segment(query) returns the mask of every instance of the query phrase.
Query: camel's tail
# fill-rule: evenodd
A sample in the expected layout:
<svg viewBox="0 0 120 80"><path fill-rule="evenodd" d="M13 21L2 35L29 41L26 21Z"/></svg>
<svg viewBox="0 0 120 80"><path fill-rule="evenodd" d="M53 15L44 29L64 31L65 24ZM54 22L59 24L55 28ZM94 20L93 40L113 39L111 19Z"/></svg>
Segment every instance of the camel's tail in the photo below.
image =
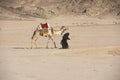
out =
<svg viewBox="0 0 120 80"><path fill-rule="evenodd" d="M54 31L52 27L51 28L51 33L54 34Z"/></svg>
<svg viewBox="0 0 120 80"><path fill-rule="evenodd" d="M36 33L36 30L35 30L31 38L32 39L33 39Z"/></svg>

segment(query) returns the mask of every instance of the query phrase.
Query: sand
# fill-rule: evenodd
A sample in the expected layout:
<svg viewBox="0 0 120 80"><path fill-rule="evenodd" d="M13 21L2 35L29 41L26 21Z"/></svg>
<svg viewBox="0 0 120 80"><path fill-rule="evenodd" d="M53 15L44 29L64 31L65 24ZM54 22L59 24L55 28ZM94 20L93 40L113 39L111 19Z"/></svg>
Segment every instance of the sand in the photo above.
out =
<svg viewBox="0 0 120 80"><path fill-rule="evenodd" d="M100 19L81 17L76 17L72 16L70 17L64 16L60 16L52 19L33 19L28 21L22 20L24 21L15 20L9 21L11 20L1 20L0 23L0 80L120 80L120 26L120 21L119 20L109 19ZM31 45L31 37L36 27L40 22L48 22L53 28L58 29L63 25L64 25L70 29L66 32L69 32L71 40L69 41L68 41L70 48L68 49L58 49L61 48L60 41L62 37L63 36L56 36L54 37L58 48L54 48L54 46L51 41L49 44L49 49L45 48L47 40L46 38L40 37L37 43L38 43L38 48L36 49L30 49Z"/></svg>

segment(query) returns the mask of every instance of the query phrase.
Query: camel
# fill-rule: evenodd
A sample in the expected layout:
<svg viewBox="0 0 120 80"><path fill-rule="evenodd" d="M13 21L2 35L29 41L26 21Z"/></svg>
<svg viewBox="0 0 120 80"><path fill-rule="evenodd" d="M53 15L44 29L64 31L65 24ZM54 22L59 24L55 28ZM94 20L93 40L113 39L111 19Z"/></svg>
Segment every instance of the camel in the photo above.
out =
<svg viewBox="0 0 120 80"><path fill-rule="evenodd" d="M39 37L40 36L48 38L46 46L47 49L48 47L49 40L52 40L53 43L55 48L57 48L56 44L53 37L55 35L61 35L67 30L69 29L64 26L63 26L58 30L54 30L52 27L48 29L47 28L48 32L44 32L47 30L42 28L41 30L39 27L39 25L34 32L31 39L32 39L31 42L31 50L34 46L34 44L36 49L37 47L37 43L36 43Z"/></svg>

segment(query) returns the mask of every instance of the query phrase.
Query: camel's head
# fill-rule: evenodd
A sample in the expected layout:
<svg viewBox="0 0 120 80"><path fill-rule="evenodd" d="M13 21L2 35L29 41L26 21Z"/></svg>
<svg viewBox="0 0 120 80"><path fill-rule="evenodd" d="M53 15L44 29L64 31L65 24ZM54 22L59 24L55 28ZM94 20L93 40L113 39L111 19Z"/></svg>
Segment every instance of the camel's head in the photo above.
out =
<svg viewBox="0 0 120 80"><path fill-rule="evenodd" d="M61 35L67 30L69 29L65 26L63 26L60 28L61 32L62 30Z"/></svg>

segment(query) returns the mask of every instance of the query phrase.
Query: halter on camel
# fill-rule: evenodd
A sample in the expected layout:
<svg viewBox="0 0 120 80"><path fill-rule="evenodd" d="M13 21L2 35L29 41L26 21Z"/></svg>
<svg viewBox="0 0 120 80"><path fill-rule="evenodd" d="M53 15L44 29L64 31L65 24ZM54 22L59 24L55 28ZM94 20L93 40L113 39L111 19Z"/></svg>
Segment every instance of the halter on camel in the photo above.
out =
<svg viewBox="0 0 120 80"><path fill-rule="evenodd" d="M53 37L55 35L61 35L69 28L67 28L64 26L61 27L60 30L54 30L52 27L48 28L46 27L50 27L46 24L45 23L44 28L40 29L41 28L37 27L32 36L31 48L33 48L35 46L37 49L37 43L36 43L40 35L41 36L49 38L48 39L46 46L47 49L48 47L49 40L52 40L53 43L55 48L57 48L56 44Z"/></svg>

